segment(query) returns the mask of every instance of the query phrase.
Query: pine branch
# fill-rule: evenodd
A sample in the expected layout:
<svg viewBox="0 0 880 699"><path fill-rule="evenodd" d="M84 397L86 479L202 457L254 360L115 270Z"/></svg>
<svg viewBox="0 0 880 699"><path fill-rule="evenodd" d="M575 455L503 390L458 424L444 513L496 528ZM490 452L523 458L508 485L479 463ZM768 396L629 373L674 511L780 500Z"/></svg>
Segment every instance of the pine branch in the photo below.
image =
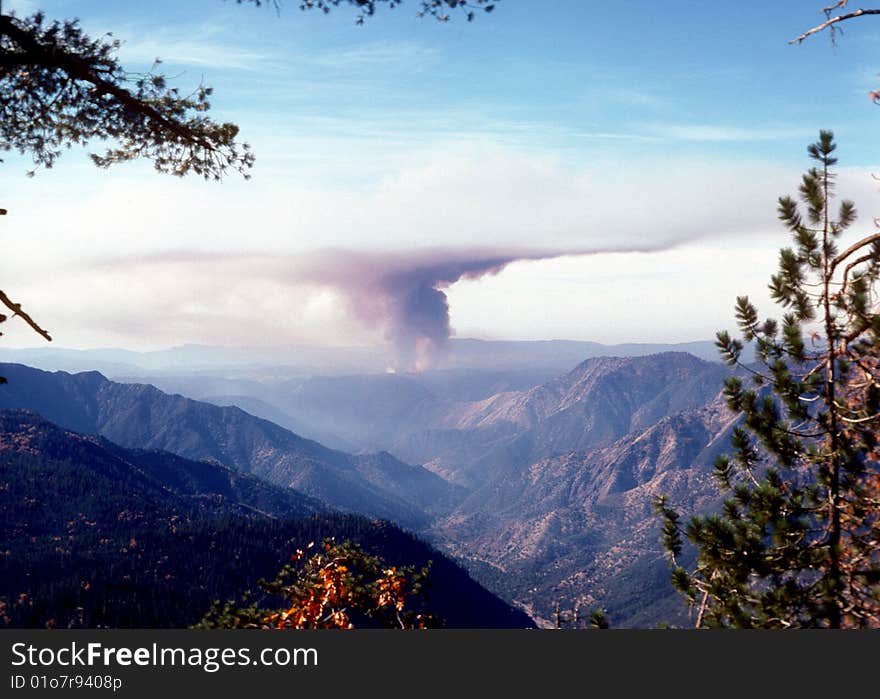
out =
<svg viewBox="0 0 880 699"><path fill-rule="evenodd" d="M3 56L6 61L19 57L18 65L34 64L52 68L59 68L71 77L94 85L95 97L106 94L117 99L130 112L144 116L188 143L199 146L209 151L214 151L213 145L207 141L196 136L191 129L176 121L167 117L151 106L138 99L130 92L101 77L92 65L75 55L62 50L55 46L45 46L34 38L32 34L18 27L10 16L0 16L0 35L8 35L24 52L20 54L10 53Z"/></svg>

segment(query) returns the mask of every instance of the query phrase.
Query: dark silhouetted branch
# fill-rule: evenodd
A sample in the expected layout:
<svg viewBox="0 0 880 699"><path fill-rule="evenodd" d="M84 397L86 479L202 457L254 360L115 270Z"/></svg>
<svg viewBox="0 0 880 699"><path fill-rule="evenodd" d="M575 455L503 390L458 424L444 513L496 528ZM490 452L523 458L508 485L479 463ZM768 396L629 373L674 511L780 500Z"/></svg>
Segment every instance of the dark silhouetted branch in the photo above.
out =
<svg viewBox="0 0 880 699"><path fill-rule="evenodd" d="M15 303L0 289L0 301L17 316L23 320L36 332L48 341L53 341L48 332L41 327L25 312L21 308L20 304Z"/></svg>
<svg viewBox="0 0 880 699"><path fill-rule="evenodd" d="M94 86L95 95L108 94L118 100L127 110L144 116L185 141L209 150L214 150L214 146L194 133L191 129L161 113L150 105L137 98L129 91L101 77L92 65L75 55L66 52L54 46L45 46L30 33L18 27L10 16L0 16L0 33L9 36L25 53L21 54L20 63L26 65L30 63L61 69L74 79L86 81ZM6 55L6 60L15 61L18 54Z"/></svg>
<svg viewBox="0 0 880 699"><path fill-rule="evenodd" d="M880 15L880 9L859 9L852 12L828 18L825 22L806 31L802 34L788 42L791 44L798 44L802 42L810 36L829 28L834 29L835 26L842 22L862 16L875 15ZM843 2L836 5L824 8L823 10L827 15L832 10L838 7L843 7L847 3Z"/></svg>

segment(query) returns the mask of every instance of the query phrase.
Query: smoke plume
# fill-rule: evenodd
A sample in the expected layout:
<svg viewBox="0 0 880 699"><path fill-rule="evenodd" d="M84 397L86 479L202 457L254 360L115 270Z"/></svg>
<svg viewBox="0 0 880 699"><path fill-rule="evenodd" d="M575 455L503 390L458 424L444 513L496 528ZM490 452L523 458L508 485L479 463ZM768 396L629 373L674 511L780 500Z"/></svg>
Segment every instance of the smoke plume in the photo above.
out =
<svg viewBox="0 0 880 699"><path fill-rule="evenodd" d="M497 274L514 261L547 259L573 253L557 251L512 249L506 250L435 249L382 254L347 251L326 251L310 255L300 261L300 273L313 282L328 285L342 292L352 312L363 322L384 332L386 338L395 345L399 369L420 371L434 365L446 350L451 333L449 306L445 290L457 281Z"/></svg>
<svg viewBox="0 0 880 699"><path fill-rule="evenodd" d="M225 338L231 325L241 325L249 340L260 334L261 324L276 314L296 288L323 287L335 290L344 302L346 314L370 330L381 333L395 348L397 370L421 371L441 362L452 334L447 289L456 282L495 275L514 262L603 253L648 252L674 247L674 241L654 240L628 246L606 241L585 249L513 248L422 248L391 252L370 252L345 249L325 249L313 252L268 254L241 252L168 251L134 258L102 258L93 262L91 268L105 274L126 271L131 276L162 280L168 289L158 294L152 286L149 301L166 324L168 318L194 323L203 330L209 318L219 322ZM182 311L181 305L204 303L205 298L222 310ZM130 322L128 310L123 319L113 318L116 325Z"/></svg>

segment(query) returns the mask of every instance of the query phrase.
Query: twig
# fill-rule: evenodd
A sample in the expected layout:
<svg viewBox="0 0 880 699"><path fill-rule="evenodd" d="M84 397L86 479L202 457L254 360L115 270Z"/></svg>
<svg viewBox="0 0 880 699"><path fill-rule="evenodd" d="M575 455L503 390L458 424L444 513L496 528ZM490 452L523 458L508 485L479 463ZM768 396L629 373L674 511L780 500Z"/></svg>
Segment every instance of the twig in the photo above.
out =
<svg viewBox="0 0 880 699"><path fill-rule="evenodd" d="M20 304L12 302L4 292L0 289L0 301L12 311L14 316L18 316L24 320L32 329L48 341L53 341L48 332L42 328L25 312L21 308Z"/></svg>
<svg viewBox="0 0 880 699"><path fill-rule="evenodd" d="M698 614L695 625L697 629L701 628L707 607L709 593L707 588L704 593L698 612Z"/></svg>
<svg viewBox="0 0 880 699"><path fill-rule="evenodd" d="M869 253L858 258L848 264L844 271L842 284L838 293L842 298L845 294L849 280L849 274L853 268L865 262L869 262L875 258L874 253Z"/></svg>
<svg viewBox="0 0 880 699"><path fill-rule="evenodd" d="M841 7L845 7L849 0L839 0L833 5L827 6L822 8L821 12L825 14L826 16L830 16L830 13L834 10Z"/></svg>

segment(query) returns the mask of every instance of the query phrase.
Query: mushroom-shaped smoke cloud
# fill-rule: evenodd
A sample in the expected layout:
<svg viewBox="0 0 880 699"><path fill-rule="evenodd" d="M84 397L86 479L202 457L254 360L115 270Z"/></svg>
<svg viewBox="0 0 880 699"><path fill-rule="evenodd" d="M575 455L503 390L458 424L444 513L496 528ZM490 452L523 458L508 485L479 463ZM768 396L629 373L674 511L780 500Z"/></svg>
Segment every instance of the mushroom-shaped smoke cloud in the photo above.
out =
<svg viewBox="0 0 880 699"><path fill-rule="evenodd" d="M433 248L393 253L370 253L345 250L329 250L311 254L299 259L296 274L313 282L330 286L341 292L355 315L363 322L384 332L386 338L395 344L399 369L421 371L435 364L442 356L452 333L446 289L461 279L476 279L497 273L515 261L546 259L579 252L518 249L445 249Z"/></svg>

